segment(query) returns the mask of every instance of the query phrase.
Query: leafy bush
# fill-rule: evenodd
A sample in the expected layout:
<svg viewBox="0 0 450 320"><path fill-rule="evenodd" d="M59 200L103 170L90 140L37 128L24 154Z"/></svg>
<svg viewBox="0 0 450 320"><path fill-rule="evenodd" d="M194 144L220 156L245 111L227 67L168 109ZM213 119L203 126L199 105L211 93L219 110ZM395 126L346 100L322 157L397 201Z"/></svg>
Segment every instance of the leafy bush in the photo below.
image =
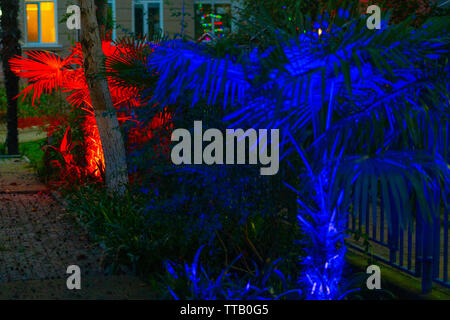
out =
<svg viewBox="0 0 450 320"><path fill-rule="evenodd" d="M43 146L45 167L45 180L50 184L58 186L66 186L93 181L89 175L83 175L83 171L77 169L79 164L82 167L86 165L85 152L83 124L86 114L85 110L75 109L63 117L51 122L46 129L48 134L47 143Z"/></svg>
<svg viewBox="0 0 450 320"><path fill-rule="evenodd" d="M18 113L18 118L22 119L32 117L53 116L66 113L66 104L60 93L54 93L52 94L46 94L41 97L39 107L32 105L32 97L28 96L23 100L19 96ZM2 86L0 89L0 121L6 121L7 103L5 89Z"/></svg>
<svg viewBox="0 0 450 320"><path fill-rule="evenodd" d="M71 193L67 199L70 210L74 212L79 220L87 229L96 241L105 249L104 264L108 271L113 273L131 270L140 274L159 271L162 267L162 259L169 258L183 257L190 246L190 240L181 237L190 226L190 221L166 212L156 211L149 211L148 202L155 195L133 194L129 192L123 197L116 197L108 195L101 187L89 186L83 187L77 192Z"/></svg>
<svg viewBox="0 0 450 320"><path fill-rule="evenodd" d="M147 274L161 270L164 260L171 260L180 262L192 259L195 254L194 248L207 244L210 266L214 272L228 265L233 256L243 255L240 260L232 268L250 273L255 264L261 268L281 257L285 257L287 261L286 265L294 274L297 267L297 258L301 251L292 248L292 242L300 237L295 222L295 216L289 218L284 210L274 214L264 213L255 209L256 201L235 195L240 193L235 188L223 189L231 192L222 192L219 198L212 195L218 191L216 183L221 179L213 178L209 185L197 185L201 178L193 179L192 174L184 176L174 174L166 176L164 180L171 180L172 186L166 181L165 188L160 185L153 189L143 187L131 191L123 198L109 195L103 190L90 186L81 188L68 198L70 208L93 235L96 240L105 248L108 259L104 261L111 266L111 271L122 269L134 270L141 274ZM199 175L203 179L211 175Z"/></svg>
<svg viewBox="0 0 450 320"><path fill-rule="evenodd" d="M168 276L166 281L169 291L174 299L191 300L247 300L291 298L298 298L302 297L302 291L299 289L287 289L296 283L290 278L286 278L281 271L276 268L280 261L278 260L270 264L266 270L260 271L256 268L255 272L249 273L245 276L240 275L235 272L230 272L231 267L240 257L237 258L216 277L212 278L202 265L200 261L200 254L203 246L197 252L192 265L178 265L168 261L166 265Z"/></svg>

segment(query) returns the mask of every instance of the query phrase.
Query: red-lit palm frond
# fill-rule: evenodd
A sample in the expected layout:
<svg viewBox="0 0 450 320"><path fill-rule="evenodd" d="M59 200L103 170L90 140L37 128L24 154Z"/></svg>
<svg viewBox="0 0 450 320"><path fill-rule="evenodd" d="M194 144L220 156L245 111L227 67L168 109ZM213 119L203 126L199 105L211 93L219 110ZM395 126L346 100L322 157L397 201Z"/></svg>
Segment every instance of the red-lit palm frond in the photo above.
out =
<svg viewBox="0 0 450 320"><path fill-rule="evenodd" d="M69 125L66 130L63 138L59 147L57 148L49 145L45 148L50 148L56 150L62 157L63 161L57 160L51 160L50 163L55 167L59 168L62 180L63 181L73 181L73 178L78 179L84 174L84 170L78 165L73 154L73 149L77 142L73 143L71 135L71 129Z"/></svg>
<svg viewBox="0 0 450 320"><path fill-rule="evenodd" d="M144 82L152 79L149 77L142 77L143 74L148 74L146 65L148 57L152 50L145 39L140 39L122 38L114 43L115 51L106 56L105 64L109 82L111 86L126 87L135 87L139 88L148 87L148 83Z"/></svg>
<svg viewBox="0 0 450 320"><path fill-rule="evenodd" d="M127 107L128 108L134 108L140 106L139 95L140 89L136 87L125 87L117 85L111 84L111 79L112 78L108 77L108 81L110 90L114 105L117 108Z"/></svg>
<svg viewBox="0 0 450 320"><path fill-rule="evenodd" d="M107 57L109 57L115 55L119 49L113 42L108 41L104 41L102 42L102 46L103 54Z"/></svg>
<svg viewBox="0 0 450 320"><path fill-rule="evenodd" d="M49 147L57 150L62 156L64 160L64 162L67 167L72 166L76 166L76 163L74 159L74 155L72 154L72 150L74 146L72 142L71 133L71 129L69 125L66 130L60 145L58 149L52 146L47 146Z"/></svg>
<svg viewBox="0 0 450 320"><path fill-rule="evenodd" d="M20 94L24 97L33 91L33 106L36 99L39 102L39 97L44 93L49 93L62 87L63 83L65 69L72 63L72 55L64 59L53 53L45 51L31 51L26 53L28 57L17 56L11 59L10 62L12 71L20 77L28 79L29 85Z"/></svg>
<svg viewBox="0 0 450 320"><path fill-rule="evenodd" d="M82 107L84 103L87 107L92 107L90 97L89 91L84 72L85 71L81 68L68 71L64 80L63 89L64 92L71 92L67 99L70 104L75 108Z"/></svg>
<svg viewBox="0 0 450 320"><path fill-rule="evenodd" d="M75 108L81 107L85 107L92 108L90 97L89 90L86 80L83 65L83 57L81 45L80 43L76 43L71 49L71 54L73 63L77 67L68 72L64 82L64 92L71 92L67 99L71 106Z"/></svg>
<svg viewBox="0 0 450 320"><path fill-rule="evenodd" d="M73 149L71 136L69 134L70 130L69 126L66 131L62 141L61 142L59 150L67 164L71 164L75 163L74 161L74 157L71 153L72 147Z"/></svg>
<svg viewBox="0 0 450 320"><path fill-rule="evenodd" d="M72 64L74 64L81 68L83 68L83 58L81 44L77 42L71 47L71 49L70 50L72 58Z"/></svg>
<svg viewBox="0 0 450 320"><path fill-rule="evenodd" d="M135 61L138 61L142 63L147 63L147 59L151 52L154 52L149 45L146 38L140 38L138 39L134 38L126 37L118 40L114 43L120 52L123 59L124 63ZM117 54L113 55L117 57Z"/></svg>
<svg viewBox="0 0 450 320"><path fill-rule="evenodd" d="M83 56L81 44L77 42L74 45L71 49L72 60L79 66L83 66ZM115 53L118 49L112 42L108 41L103 41L102 44L102 48L103 54L107 57L114 55Z"/></svg>
<svg viewBox="0 0 450 320"><path fill-rule="evenodd" d="M71 105L75 107L78 107L85 103L89 107L91 107L91 103L88 86L85 78L84 71L82 67L83 63L83 57L81 45L78 42L72 49L72 60L77 62L75 63L81 67L67 74L64 84L65 91L72 91L72 93L68 99ZM139 104L137 100L139 89L134 86L121 84L119 86L110 75L108 71L107 78L113 102L116 107L126 102L128 103L130 107L135 107ZM124 50L114 45L110 42L104 41L102 45L103 52L107 58L106 61L111 57L120 56Z"/></svg>

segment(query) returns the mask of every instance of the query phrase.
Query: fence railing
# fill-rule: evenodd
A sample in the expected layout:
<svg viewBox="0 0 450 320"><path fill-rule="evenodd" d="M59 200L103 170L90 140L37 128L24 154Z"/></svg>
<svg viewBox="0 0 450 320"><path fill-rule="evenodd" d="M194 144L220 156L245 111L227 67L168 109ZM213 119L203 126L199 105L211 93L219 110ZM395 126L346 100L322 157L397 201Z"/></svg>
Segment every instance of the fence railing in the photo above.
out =
<svg viewBox="0 0 450 320"><path fill-rule="evenodd" d="M380 211L375 214L368 212L364 220L361 214L349 217L348 226L353 233L359 233L366 236L369 241L372 253L375 258L400 270L422 279L422 289L423 293L427 293L431 291L433 281L450 288L449 275L449 212L444 212L440 217L436 217L432 222L422 219L418 219L409 226L405 228L388 226L383 212ZM360 242L349 239L348 245L361 251L365 251Z"/></svg>

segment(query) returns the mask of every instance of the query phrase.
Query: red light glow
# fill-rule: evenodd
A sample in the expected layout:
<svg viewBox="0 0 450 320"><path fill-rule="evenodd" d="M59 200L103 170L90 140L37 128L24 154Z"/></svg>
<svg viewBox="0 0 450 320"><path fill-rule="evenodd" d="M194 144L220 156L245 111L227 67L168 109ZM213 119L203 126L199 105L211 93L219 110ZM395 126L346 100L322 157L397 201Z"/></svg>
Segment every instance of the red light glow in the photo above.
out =
<svg viewBox="0 0 450 320"><path fill-rule="evenodd" d="M39 103L39 99L42 94L58 90L69 93L67 99L72 108L80 108L85 111L85 118L83 122L84 140L83 144L86 158L86 168L77 168L84 171L83 173L101 179L102 171L105 166L102 146L91 102L83 67L83 59L81 45L76 43L68 57L62 58L54 53L45 51L26 51L27 57L16 56L10 60L12 69L19 77L27 78L28 85L21 93L24 97L33 92L33 104ZM110 75L113 70L112 63L108 58L113 57L115 61L126 63L132 58L145 62L146 57L142 53L146 42L135 44L126 41L121 44L114 44L105 40L102 46L106 59L107 78L114 106L122 111L117 113L121 124L127 121L139 121L130 116L131 112L124 111L141 106L139 93L143 89L135 86L127 86ZM152 137L151 129L161 126L163 122L157 115L149 126L139 125L132 129L129 138L129 143L145 142ZM70 128L68 128L58 151L63 155L66 166L74 166L75 162L70 153L68 133Z"/></svg>

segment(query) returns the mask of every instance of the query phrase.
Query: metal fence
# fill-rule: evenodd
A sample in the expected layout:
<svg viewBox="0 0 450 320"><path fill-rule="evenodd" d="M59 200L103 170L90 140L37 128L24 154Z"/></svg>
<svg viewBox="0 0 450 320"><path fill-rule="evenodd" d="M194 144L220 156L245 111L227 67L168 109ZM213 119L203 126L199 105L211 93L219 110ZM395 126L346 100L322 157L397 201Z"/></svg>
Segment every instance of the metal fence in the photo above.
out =
<svg viewBox="0 0 450 320"><path fill-rule="evenodd" d="M412 275L422 279L422 290L425 294L431 291L432 283L434 281L450 288L449 275L449 212L445 212L441 216L434 219L433 222L421 219L417 219L411 225L404 229L399 226L395 228L387 225L383 211L380 211L375 214L368 212L364 220L361 214L349 217L349 229L354 233L356 232L366 236L369 241L371 250L375 258ZM360 241L349 239L348 245L361 251L365 251Z"/></svg>

